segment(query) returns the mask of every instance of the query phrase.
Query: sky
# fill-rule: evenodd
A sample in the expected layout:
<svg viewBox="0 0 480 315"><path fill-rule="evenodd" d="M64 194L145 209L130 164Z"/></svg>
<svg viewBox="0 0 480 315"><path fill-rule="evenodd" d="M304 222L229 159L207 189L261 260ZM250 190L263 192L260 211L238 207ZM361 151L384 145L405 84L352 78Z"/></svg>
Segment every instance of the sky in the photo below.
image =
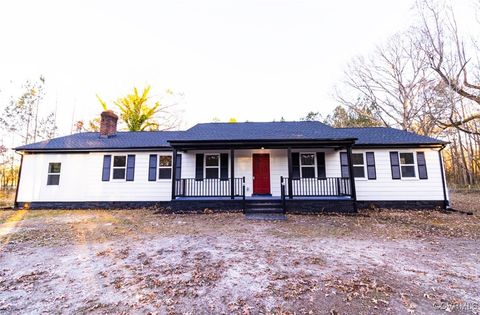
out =
<svg viewBox="0 0 480 315"><path fill-rule="evenodd" d="M346 0L324 1L262 0L229 1L225 0L182 1L101 1L3 0L0 5L0 108L18 91L18 87L27 79L33 80L42 75L46 78L46 97L42 105L44 111L56 111L60 134L70 134L73 121L81 119L88 120L99 115L102 110L94 95L98 94L109 103L132 90L133 86L142 87L152 85L152 95L163 95L167 88L182 95L177 109L182 117L182 128L187 128L198 122L209 122L215 117L225 122L233 116L239 121L297 120L311 110L327 115L337 104L333 96L333 88L341 81L347 64L354 56L368 53L395 33L405 29L411 24L413 0Z"/></svg>

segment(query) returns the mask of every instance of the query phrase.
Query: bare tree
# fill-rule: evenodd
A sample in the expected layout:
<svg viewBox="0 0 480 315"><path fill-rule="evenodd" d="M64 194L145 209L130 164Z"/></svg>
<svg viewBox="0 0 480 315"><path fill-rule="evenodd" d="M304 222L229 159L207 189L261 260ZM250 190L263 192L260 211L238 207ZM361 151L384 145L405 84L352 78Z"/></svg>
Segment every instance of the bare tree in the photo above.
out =
<svg viewBox="0 0 480 315"><path fill-rule="evenodd" d="M387 44L378 47L373 54L367 57L357 57L349 65L345 74L346 78L344 82L346 89L351 92L349 96L337 92L337 97L341 103L353 109L357 108L359 99L368 101L378 118L387 126L398 127L405 130L415 131L424 134L430 134L436 125L434 116L425 114L438 106L434 101L437 82L432 76L432 71L429 67L428 59L424 51L417 49L416 37L410 32L394 35Z"/></svg>
<svg viewBox="0 0 480 315"><path fill-rule="evenodd" d="M418 49L424 52L428 59L429 66L450 90L450 114L446 121L440 121L440 125L444 128L455 127L468 133L475 132L464 127L471 121L480 119L480 80L479 45L475 38L467 41L468 36L460 31L453 8L443 4L436 3L426 0L421 0L416 4L421 20L421 25L419 29L420 40ZM459 112L459 97L476 105L475 110L464 116ZM478 15L480 5L475 8ZM477 15L477 24L480 25Z"/></svg>
<svg viewBox="0 0 480 315"><path fill-rule="evenodd" d="M378 48L369 57L358 57L349 65L342 94L338 93L340 101L352 109L358 108L359 99L366 99L372 104L373 114L380 118L385 125L413 131L425 135L442 137L451 143L445 151L445 166L449 182L458 187L472 187L480 185L480 46L477 38L469 38L468 33L479 34L471 30L465 31L457 21L454 14L456 7L450 7L434 0L418 0L417 6L420 22L407 32L396 35L388 43ZM476 7L471 8L476 10L477 18L473 25L480 26L480 0Z"/></svg>

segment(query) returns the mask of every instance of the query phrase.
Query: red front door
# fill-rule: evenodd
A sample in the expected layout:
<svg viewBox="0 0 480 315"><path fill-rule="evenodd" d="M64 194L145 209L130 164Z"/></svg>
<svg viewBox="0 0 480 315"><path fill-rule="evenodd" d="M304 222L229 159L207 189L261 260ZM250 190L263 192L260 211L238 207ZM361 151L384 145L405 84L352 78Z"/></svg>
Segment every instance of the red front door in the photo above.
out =
<svg viewBox="0 0 480 315"><path fill-rule="evenodd" d="M270 171L269 154L253 154L253 194L270 194Z"/></svg>

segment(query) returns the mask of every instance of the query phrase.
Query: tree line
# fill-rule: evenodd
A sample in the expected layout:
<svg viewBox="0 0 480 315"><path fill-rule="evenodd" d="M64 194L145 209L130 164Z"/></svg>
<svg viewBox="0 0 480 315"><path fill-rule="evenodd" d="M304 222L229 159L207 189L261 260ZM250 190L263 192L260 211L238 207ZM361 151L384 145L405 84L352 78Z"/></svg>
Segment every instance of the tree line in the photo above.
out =
<svg viewBox="0 0 480 315"><path fill-rule="evenodd" d="M417 1L415 8L417 20L408 30L394 35L385 43L377 47L372 54L355 57L348 65L343 80L335 89L334 96L340 105L329 115L323 117L317 112L310 112L302 119L311 120L322 120L326 123L336 127L388 126L446 140L451 143L444 152L447 177L451 185L465 187L480 186L480 48L478 40L473 36L480 32L480 1L471 4L477 20L459 26L455 8L447 2Z"/></svg>

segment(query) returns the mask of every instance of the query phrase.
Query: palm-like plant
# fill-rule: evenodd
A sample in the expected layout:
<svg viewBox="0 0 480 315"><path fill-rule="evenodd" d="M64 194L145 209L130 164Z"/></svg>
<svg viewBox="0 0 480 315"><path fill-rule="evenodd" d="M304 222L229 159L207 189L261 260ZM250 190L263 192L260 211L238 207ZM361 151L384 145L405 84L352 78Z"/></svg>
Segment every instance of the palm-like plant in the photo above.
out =
<svg viewBox="0 0 480 315"><path fill-rule="evenodd" d="M159 126L158 122L155 119L155 115L160 111L160 103L156 102L152 105L148 105L150 86L143 89L142 94L139 94L137 88L135 87L132 94L128 94L127 96L117 99L114 103L120 110L120 117L125 123L129 131L149 131L158 130ZM104 110L107 108L106 103L97 96Z"/></svg>

